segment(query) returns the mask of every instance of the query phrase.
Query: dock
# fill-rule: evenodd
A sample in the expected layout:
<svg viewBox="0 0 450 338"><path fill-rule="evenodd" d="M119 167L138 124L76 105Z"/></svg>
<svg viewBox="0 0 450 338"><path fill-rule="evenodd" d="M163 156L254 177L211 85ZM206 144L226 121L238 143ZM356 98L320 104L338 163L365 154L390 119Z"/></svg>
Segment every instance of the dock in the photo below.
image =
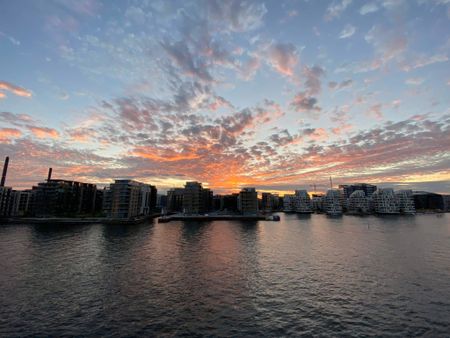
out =
<svg viewBox="0 0 450 338"><path fill-rule="evenodd" d="M279 216L275 215L214 215L185 215L175 214L177 215L163 216L158 219L158 223L167 223L173 221L212 221L223 220L256 221L261 221L259 220L268 221L278 221L280 220Z"/></svg>
<svg viewBox="0 0 450 338"><path fill-rule="evenodd" d="M107 224L112 225L116 224L121 225L130 225L143 223L150 220L162 215L159 213L149 215L130 218L119 218L97 217L16 217L0 219L0 223L9 224L47 224L70 225L97 224Z"/></svg>

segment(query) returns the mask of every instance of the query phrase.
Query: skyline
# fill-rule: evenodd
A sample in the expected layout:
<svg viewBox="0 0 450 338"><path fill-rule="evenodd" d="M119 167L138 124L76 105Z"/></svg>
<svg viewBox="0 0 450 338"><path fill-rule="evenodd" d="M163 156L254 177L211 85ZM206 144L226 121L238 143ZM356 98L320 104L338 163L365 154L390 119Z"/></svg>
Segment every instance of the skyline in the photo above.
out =
<svg viewBox="0 0 450 338"><path fill-rule="evenodd" d="M253 186L260 190L284 193L300 188L328 186L329 175L336 179L336 185L361 181L394 187L448 193L450 189L450 69L448 59L450 44L450 2L441 0L353 2L349 0L324 2L302 1L267 2L231 1L104 2L88 0L75 2L55 0L30 2L5 2L0 17L0 62L3 66L0 81L0 156L11 156L7 185L28 189L40 177L45 180L47 167L53 167L58 178L73 179L99 184L109 184L112 178L128 178L157 185L163 191L190 181L200 181L218 193Z"/></svg>

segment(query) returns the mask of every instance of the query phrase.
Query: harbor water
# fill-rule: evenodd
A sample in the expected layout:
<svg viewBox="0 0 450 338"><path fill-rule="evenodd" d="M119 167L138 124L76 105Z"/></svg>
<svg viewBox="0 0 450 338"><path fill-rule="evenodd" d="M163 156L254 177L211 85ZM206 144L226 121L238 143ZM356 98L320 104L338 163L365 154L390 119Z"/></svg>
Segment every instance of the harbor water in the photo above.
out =
<svg viewBox="0 0 450 338"><path fill-rule="evenodd" d="M257 221L170 222L158 224L156 220L136 225L0 225L0 336L125 336L369 336L414 336L445 337L450 335L450 214L382 217L347 216L332 218L322 215L280 214L281 222Z"/></svg>

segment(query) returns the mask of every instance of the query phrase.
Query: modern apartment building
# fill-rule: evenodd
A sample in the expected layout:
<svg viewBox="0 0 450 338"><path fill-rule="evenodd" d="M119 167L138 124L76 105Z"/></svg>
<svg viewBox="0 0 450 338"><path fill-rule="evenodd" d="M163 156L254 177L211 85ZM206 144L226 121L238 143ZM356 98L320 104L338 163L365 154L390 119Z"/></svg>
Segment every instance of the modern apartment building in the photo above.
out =
<svg viewBox="0 0 450 338"><path fill-rule="evenodd" d="M353 192L359 190L363 191L364 192L366 197L369 198L371 197L373 193L377 190L377 186L365 183L354 183L356 184L346 185L339 185L339 189L341 189L343 194L344 199L348 199Z"/></svg>
<svg viewBox="0 0 450 338"><path fill-rule="evenodd" d="M381 188L373 193L372 197L373 207L375 212L379 214L397 214L400 212L398 200L392 188Z"/></svg>
<svg viewBox="0 0 450 338"><path fill-rule="evenodd" d="M307 191L308 190L295 190L295 211L298 213L307 214L312 213L312 210L311 199Z"/></svg>
<svg viewBox="0 0 450 338"><path fill-rule="evenodd" d="M32 188L33 200L31 212L34 216L42 217L53 216L74 216L86 214L93 214L95 210L96 194L96 185L92 184L75 181L58 179L49 179L45 182L42 182Z"/></svg>
<svg viewBox="0 0 450 338"><path fill-rule="evenodd" d="M295 194L285 194L283 198L283 210L286 212L295 212L296 206L296 198Z"/></svg>
<svg viewBox="0 0 450 338"><path fill-rule="evenodd" d="M182 212L183 210L183 200L184 188L174 188L167 191L167 211L170 212Z"/></svg>
<svg viewBox="0 0 450 338"><path fill-rule="evenodd" d="M117 218L130 218L138 216L143 216L151 214L156 205L156 200L157 192L156 187L132 180L125 179L123 180L115 180L105 192L105 212L108 217Z"/></svg>
<svg viewBox="0 0 450 338"><path fill-rule="evenodd" d="M369 200L363 190L357 190L352 193L348 199L348 212L354 214L364 214L369 213L370 209L369 208Z"/></svg>
<svg viewBox="0 0 450 338"><path fill-rule="evenodd" d="M415 208L413 194L412 190L400 190L395 192L395 196L397 197L397 200L399 208L399 212L403 214L414 214L415 212Z"/></svg>
<svg viewBox="0 0 450 338"><path fill-rule="evenodd" d="M183 212L186 214L200 214L204 213L203 190L202 184L194 181L195 182L186 182L183 193Z"/></svg>
<svg viewBox="0 0 450 338"><path fill-rule="evenodd" d="M336 189L329 189L326 194L324 198L323 204L324 210L328 215L332 216L337 215L341 215L343 211L342 204L342 195L340 190Z"/></svg>
<svg viewBox="0 0 450 338"><path fill-rule="evenodd" d="M255 188L244 188L239 192L238 203L238 209L242 214L247 215L254 215L258 213L258 203L257 192Z"/></svg>
<svg viewBox="0 0 450 338"><path fill-rule="evenodd" d="M10 206L10 216L15 217L20 217L29 215L31 212L31 207L33 203L33 194L31 190L18 191L14 190L12 192Z"/></svg>

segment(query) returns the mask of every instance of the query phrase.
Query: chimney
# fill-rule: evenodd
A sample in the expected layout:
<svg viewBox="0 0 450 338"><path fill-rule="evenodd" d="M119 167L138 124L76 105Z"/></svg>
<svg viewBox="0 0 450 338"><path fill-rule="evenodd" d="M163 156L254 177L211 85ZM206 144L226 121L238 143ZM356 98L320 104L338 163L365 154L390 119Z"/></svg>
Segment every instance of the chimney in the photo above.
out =
<svg viewBox="0 0 450 338"><path fill-rule="evenodd" d="M6 177L9 161L9 158L8 155L5 159L3 170L2 176L0 184L1 188L2 187L5 185Z"/></svg>
<svg viewBox="0 0 450 338"><path fill-rule="evenodd" d="M51 180L52 172L52 168L49 168L47 181L50 181Z"/></svg>

